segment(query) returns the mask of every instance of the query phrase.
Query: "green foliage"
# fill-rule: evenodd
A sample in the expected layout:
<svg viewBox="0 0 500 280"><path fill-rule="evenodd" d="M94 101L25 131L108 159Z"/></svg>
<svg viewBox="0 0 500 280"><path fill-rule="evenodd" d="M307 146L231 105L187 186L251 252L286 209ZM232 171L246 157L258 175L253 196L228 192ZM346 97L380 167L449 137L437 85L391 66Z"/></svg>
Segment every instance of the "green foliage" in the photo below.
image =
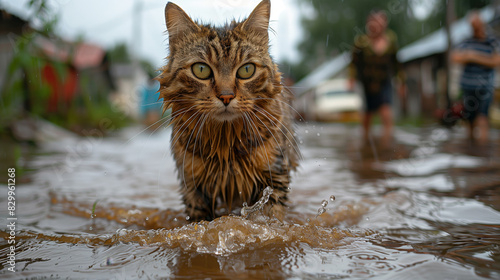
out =
<svg viewBox="0 0 500 280"><path fill-rule="evenodd" d="M109 56L112 63L130 63L131 61L131 56L126 43L122 42L123 43L118 43L118 44L108 51Z"/></svg>
<svg viewBox="0 0 500 280"><path fill-rule="evenodd" d="M141 68L147 73L149 78L153 78L157 76L158 75L157 70L150 61L146 60L141 60L140 63Z"/></svg>
<svg viewBox="0 0 500 280"><path fill-rule="evenodd" d="M32 14L32 18L40 22L43 27L39 30L28 30L16 38L14 55L6 73L6 83L0 98L0 104L2 111L0 118L0 132L5 133L12 122L27 114L47 119L59 125L73 130L77 132L87 128L98 128L103 119L112 123L114 128L123 127L131 120L111 105L108 99L109 89L102 76L91 72L78 71L78 89L75 97L69 105L56 112L47 112L49 99L52 95L52 91L48 83L42 77L42 70L44 66L49 65L55 70L58 80L65 81L71 65L45 56L37 44L37 39L43 38L52 42L57 45L63 42L54 34L54 29L57 23L57 17L51 13L46 0L30 0L27 7ZM128 58L127 54L124 59Z"/></svg>
<svg viewBox="0 0 500 280"><path fill-rule="evenodd" d="M422 2L418 0L297 0L303 11L310 11L302 20L303 31L304 36L299 44L298 48L302 56L301 61L296 64L290 66L292 75L295 80L299 80L323 62L344 51L350 51L355 36L364 33L366 19L371 10L377 9L386 11L389 21L389 26L398 36L400 46L404 46L444 26L446 17L446 1L435 0L432 4L429 15L424 19L415 18L414 7L420 3L429 3L428 1ZM472 8L480 8L492 2L487 0L474 1L470 0L457 0L455 4L457 19L463 16Z"/></svg>

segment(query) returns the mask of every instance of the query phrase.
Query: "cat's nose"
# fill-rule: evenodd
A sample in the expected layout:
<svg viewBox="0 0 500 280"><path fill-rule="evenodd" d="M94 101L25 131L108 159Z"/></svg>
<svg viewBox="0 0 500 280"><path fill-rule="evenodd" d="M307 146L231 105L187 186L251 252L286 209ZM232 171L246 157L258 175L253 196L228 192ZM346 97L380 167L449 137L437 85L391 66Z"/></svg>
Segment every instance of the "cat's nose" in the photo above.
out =
<svg viewBox="0 0 500 280"><path fill-rule="evenodd" d="M226 106L230 105L229 104L235 97L234 93L230 92L226 93L223 93L217 97L223 102L223 104Z"/></svg>

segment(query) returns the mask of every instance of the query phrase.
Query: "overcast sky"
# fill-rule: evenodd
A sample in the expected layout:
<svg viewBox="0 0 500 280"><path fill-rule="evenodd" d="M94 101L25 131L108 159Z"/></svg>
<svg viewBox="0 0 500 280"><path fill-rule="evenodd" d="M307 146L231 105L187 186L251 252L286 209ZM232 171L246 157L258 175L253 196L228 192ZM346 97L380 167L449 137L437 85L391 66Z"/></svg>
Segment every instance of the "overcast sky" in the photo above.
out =
<svg viewBox="0 0 500 280"><path fill-rule="evenodd" d="M167 53L167 35L164 33L166 29L164 17L164 10L167 0L49 0L50 4L59 15L58 34L67 40L75 40L80 36L90 42L98 44L106 48L111 47L120 42L126 42L143 57L149 59L156 67L164 64ZM286 58L296 61L298 54L295 47L300 37L300 17L299 8L296 0L272 0L271 27L276 33L270 32L271 48L271 53L277 61ZM216 24L221 24L233 18L242 19L247 17L261 0L172 0L180 6L193 18ZM29 15L26 9L26 4L30 0L0 0L0 5L9 11L26 19ZM134 28L135 23L140 25L140 31Z"/></svg>

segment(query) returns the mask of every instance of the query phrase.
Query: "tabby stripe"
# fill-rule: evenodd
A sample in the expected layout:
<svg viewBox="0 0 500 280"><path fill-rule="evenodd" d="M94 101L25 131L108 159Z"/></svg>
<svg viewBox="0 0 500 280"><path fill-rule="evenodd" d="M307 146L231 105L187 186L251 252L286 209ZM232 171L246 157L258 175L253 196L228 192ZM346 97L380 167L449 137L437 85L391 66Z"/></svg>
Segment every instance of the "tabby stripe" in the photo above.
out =
<svg viewBox="0 0 500 280"><path fill-rule="evenodd" d="M237 52L238 52L239 46L239 44L240 46L239 41L235 41L237 42L233 42L231 47L232 47L230 51L230 57L236 57ZM234 43L234 47L233 45Z"/></svg>
<svg viewBox="0 0 500 280"><path fill-rule="evenodd" d="M218 62L218 56L219 52L216 47L210 44L207 49L208 53L208 55L210 58L212 62Z"/></svg>

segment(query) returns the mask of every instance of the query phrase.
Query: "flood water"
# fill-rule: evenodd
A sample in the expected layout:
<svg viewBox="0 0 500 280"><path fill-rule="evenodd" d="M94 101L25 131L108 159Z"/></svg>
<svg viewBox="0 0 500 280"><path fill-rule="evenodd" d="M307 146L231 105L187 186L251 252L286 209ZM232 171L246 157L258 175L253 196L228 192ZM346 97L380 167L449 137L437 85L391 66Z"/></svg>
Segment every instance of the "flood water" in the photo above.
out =
<svg viewBox="0 0 500 280"><path fill-rule="evenodd" d="M283 223L269 219L257 213L248 217L228 216L209 222L190 223L184 215L173 161L169 151L170 129L161 129L154 133L134 127L107 138L67 137L45 143L28 159L26 179L16 185L16 272L9 272L5 257L9 252L9 230L0 231L1 278L137 279L205 279L363 279L373 277L377 279L500 279L500 132L493 129L490 143L480 146L469 144L464 137L465 129L447 130L434 125L422 127L397 127L392 142L386 142L376 137L367 143L360 141L360 127L338 124L309 124L298 124L297 130L303 155L300 168L293 176L290 195L290 208ZM3 183L0 198L0 223L7 225L7 187Z"/></svg>

